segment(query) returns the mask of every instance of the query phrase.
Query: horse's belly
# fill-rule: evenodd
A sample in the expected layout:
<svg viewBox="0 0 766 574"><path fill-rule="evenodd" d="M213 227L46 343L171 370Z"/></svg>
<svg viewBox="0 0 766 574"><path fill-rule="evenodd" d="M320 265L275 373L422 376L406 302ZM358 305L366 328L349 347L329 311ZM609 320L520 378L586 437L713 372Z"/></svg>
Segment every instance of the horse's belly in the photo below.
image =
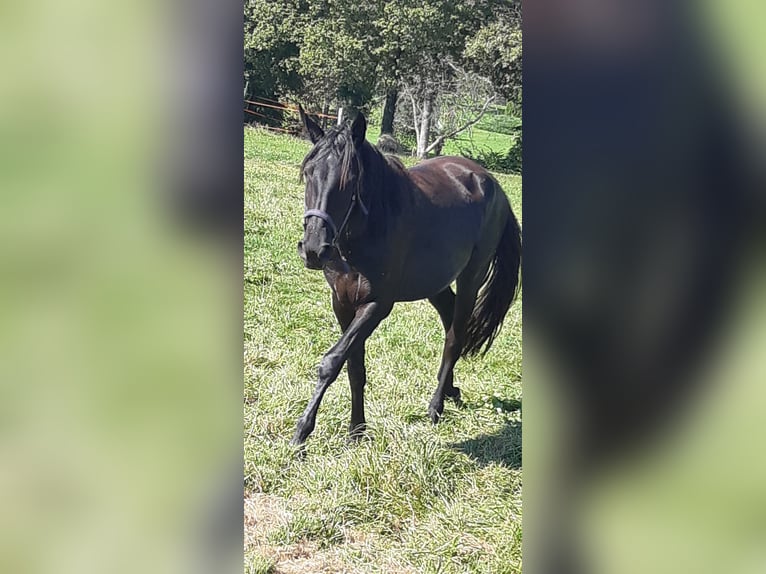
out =
<svg viewBox="0 0 766 574"><path fill-rule="evenodd" d="M411 301L423 299L430 297L450 286L467 264L471 255L472 249L465 249L460 251L453 251L449 253L441 253L435 252L419 257L414 257L409 259L402 275L397 295L397 301Z"/></svg>
<svg viewBox="0 0 766 574"><path fill-rule="evenodd" d="M448 208L433 208L420 215L419 223L407 238L402 274L400 278L400 300L415 300L431 297L449 286L469 263L474 249L481 238L485 207L483 203L470 203Z"/></svg>

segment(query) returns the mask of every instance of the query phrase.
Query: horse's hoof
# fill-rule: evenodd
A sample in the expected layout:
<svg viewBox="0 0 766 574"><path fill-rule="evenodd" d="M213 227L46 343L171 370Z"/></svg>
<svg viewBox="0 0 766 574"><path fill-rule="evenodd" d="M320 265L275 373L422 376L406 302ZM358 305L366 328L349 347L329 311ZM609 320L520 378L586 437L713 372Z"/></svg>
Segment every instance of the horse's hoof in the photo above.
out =
<svg viewBox="0 0 766 574"><path fill-rule="evenodd" d="M294 445L291 440L291 445L295 447L293 453L296 459L302 461L307 458L307 451L306 444Z"/></svg>
<svg viewBox="0 0 766 574"><path fill-rule="evenodd" d="M462 404L461 395L461 389L457 387L453 387L445 392L446 396L447 396L453 399L455 403L459 405Z"/></svg>
<svg viewBox="0 0 766 574"><path fill-rule="evenodd" d="M349 433L347 439L347 444L351 445L358 444L363 439L368 438L366 434L366 425L362 423L358 425L349 428Z"/></svg>
<svg viewBox="0 0 766 574"><path fill-rule="evenodd" d="M354 434L349 434L346 439L346 444L351 447L356 446L363 442L372 441L372 438L368 435L364 433L356 433Z"/></svg>
<svg viewBox="0 0 766 574"><path fill-rule="evenodd" d="M441 417L443 412L443 405L437 406L429 406L428 413L429 417L431 420L432 424L436 425Z"/></svg>
<svg viewBox="0 0 766 574"><path fill-rule="evenodd" d="M295 432L293 437L290 442L290 445L294 447L301 447L306 441L311 431L298 427Z"/></svg>

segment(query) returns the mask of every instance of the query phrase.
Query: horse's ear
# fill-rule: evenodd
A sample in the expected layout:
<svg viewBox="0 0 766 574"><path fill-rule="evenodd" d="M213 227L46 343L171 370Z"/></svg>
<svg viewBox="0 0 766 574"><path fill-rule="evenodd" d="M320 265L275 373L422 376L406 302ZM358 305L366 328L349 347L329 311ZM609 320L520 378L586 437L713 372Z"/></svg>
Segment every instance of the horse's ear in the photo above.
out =
<svg viewBox="0 0 766 574"><path fill-rule="evenodd" d="M300 118L305 130L308 135L311 142L315 144L324 136L324 132L319 125L306 115L301 105L299 103L298 108Z"/></svg>
<svg viewBox="0 0 766 574"><path fill-rule="evenodd" d="M357 147L361 147L362 143L364 142L367 124L366 120L363 114L360 111L352 123L351 128L352 138L354 143Z"/></svg>

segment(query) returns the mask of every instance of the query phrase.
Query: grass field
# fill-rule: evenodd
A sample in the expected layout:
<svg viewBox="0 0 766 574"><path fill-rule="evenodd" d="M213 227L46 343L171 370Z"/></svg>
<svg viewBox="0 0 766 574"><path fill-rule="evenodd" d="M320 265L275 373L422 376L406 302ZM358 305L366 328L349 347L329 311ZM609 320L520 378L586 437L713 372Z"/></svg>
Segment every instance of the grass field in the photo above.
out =
<svg viewBox="0 0 766 574"><path fill-rule="evenodd" d="M512 146L514 138L509 135L486 130L478 127L474 127L461 133L455 138L447 140L442 151L443 155L459 155L462 150L469 150L474 151L490 149L504 154ZM372 124L368 126L367 139L374 143L376 142L380 134L380 126Z"/></svg>
<svg viewBox="0 0 766 574"><path fill-rule="evenodd" d="M434 388L444 334L436 312L427 302L399 304L367 342L368 385L365 393L369 438L352 447L345 442L351 402L345 370L327 392L304 458L297 457L287 443L314 386L318 360L340 335L330 304L330 293L321 273L304 269L294 246L302 234L303 186L298 183L298 166L310 144L297 139L247 127L245 134L245 296L244 345L245 573L512 573L521 571L521 300L516 301L492 350L486 357L459 361L455 378L463 393L464 405L459 408L448 400L441 424L432 427L425 410ZM519 219L521 215L521 177L498 175Z"/></svg>

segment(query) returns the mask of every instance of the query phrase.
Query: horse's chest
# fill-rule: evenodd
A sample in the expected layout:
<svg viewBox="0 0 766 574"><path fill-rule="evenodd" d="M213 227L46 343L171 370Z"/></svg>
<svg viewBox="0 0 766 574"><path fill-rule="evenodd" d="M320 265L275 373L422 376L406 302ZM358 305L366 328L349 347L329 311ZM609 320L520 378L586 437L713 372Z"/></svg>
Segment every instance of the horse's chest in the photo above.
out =
<svg viewBox="0 0 766 574"><path fill-rule="evenodd" d="M354 272L337 276L330 286L333 290L336 297L341 304L357 306L370 300L372 293L372 287L368 279L360 273Z"/></svg>

